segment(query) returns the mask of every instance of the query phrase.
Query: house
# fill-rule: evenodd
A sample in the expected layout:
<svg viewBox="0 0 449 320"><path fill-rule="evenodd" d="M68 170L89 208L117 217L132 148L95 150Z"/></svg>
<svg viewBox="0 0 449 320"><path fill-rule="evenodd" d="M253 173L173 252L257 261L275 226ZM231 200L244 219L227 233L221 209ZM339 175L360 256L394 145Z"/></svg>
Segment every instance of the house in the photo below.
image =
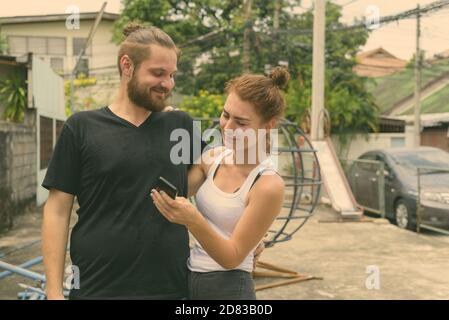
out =
<svg viewBox="0 0 449 320"><path fill-rule="evenodd" d="M69 26L74 26L70 14L57 14L24 16L0 17L0 22L2 34L7 40L9 55L19 57L30 52L36 57L40 58L59 74L63 75L66 80L70 77L78 56L84 45L98 12L80 12L79 17L79 29L67 28L66 21ZM114 97L118 85L117 58L118 46L112 42L113 23L118 19L119 15L114 13L105 12L94 35L91 44L80 61L77 72L93 79L94 85L75 87L74 99L76 111L98 108L109 104Z"/></svg>
<svg viewBox="0 0 449 320"><path fill-rule="evenodd" d="M425 146L429 146L436 147L449 152L449 112L442 113L421 114L421 145ZM411 114L409 115L405 115L394 117L397 119L405 121L406 125L406 131L413 132L414 116L415 115Z"/></svg>
<svg viewBox="0 0 449 320"><path fill-rule="evenodd" d="M67 28L66 21L71 18L69 14L57 14L24 16L0 17L0 22L2 34L7 39L8 47L8 54L12 56L20 56L30 52L45 61L57 72L66 75L70 74L80 50L82 49L97 15L97 12L81 12L79 16L79 29L71 29L70 19ZM99 73L115 68L116 64L117 45L111 42L113 22L119 18L118 14L105 12L93 38L91 45L81 60L80 71L88 75L91 69Z"/></svg>
<svg viewBox="0 0 449 320"><path fill-rule="evenodd" d="M64 82L61 76L57 74L44 62L37 57L30 54L19 57L0 55L0 81L18 75L26 81L23 88L26 93L25 114L24 121L19 123L0 120L0 229L11 227L14 216L30 203L40 205L47 199L48 191L40 186L45 175L57 137L66 118L64 110ZM0 95L0 111L3 112L8 103L8 99Z"/></svg>
<svg viewBox="0 0 449 320"><path fill-rule="evenodd" d="M407 65L407 61L398 58L384 49L382 48L378 48L372 50L360 53L356 57L357 64L353 70L357 75L367 77L381 77L395 73L404 69Z"/></svg>

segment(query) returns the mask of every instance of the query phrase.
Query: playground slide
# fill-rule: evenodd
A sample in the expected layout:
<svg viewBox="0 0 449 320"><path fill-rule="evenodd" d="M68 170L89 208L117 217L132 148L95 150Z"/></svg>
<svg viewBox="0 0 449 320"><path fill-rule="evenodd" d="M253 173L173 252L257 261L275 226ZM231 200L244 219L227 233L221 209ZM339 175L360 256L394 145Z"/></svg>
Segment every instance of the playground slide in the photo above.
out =
<svg viewBox="0 0 449 320"><path fill-rule="evenodd" d="M360 216L363 212L356 202L334 149L332 142L328 137L324 140L311 142L313 146L317 151L317 155L319 163L323 182L333 208L344 217L351 217Z"/></svg>

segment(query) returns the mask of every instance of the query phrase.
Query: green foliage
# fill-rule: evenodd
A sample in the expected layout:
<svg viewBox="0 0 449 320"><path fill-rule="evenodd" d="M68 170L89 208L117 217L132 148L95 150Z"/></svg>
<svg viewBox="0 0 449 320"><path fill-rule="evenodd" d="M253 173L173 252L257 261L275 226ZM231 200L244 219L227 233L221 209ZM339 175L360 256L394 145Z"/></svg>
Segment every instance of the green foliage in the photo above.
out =
<svg viewBox="0 0 449 320"><path fill-rule="evenodd" d="M188 113L193 117L198 118L218 118L222 111L224 103L224 96L219 94L211 94L204 90L200 90L198 96L189 96L184 98L180 106L179 109ZM212 125L212 122L208 122L202 124L202 130L206 129Z"/></svg>
<svg viewBox="0 0 449 320"><path fill-rule="evenodd" d="M349 134L353 132L368 132L377 131L377 120L379 111L372 94L367 91L366 87L370 80L356 75L352 70L356 63L355 57L359 48L366 42L369 33L363 29L341 32L326 32L326 40L325 106L330 114L332 129L332 133ZM311 107L312 83L312 38L309 34L290 36L281 41L282 46L281 51L285 52L286 58L289 62L289 69L293 78L290 82L286 95L287 107L286 116L291 120L300 123L305 111ZM326 28L344 26L339 21L341 17L341 8L329 2L326 6ZM295 19L289 20L289 28L296 29L313 29L313 13L309 11Z"/></svg>
<svg viewBox="0 0 449 320"><path fill-rule="evenodd" d="M243 36L245 25L243 1L235 0L193 0L189 1L147 0L124 0L124 10L120 19L116 22L114 39L119 42L123 26L130 21L138 21L157 26L167 32L182 49L183 53L178 66L180 72L176 79L177 90L183 94L197 96L202 89L211 94L221 95L228 80L242 73L242 58ZM359 77L351 71L356 63L355 57L360 47L364 45L368 37L368 32L364 29L355 29L348 31L330 31L326 33L326 61L325 106L329 110L334 133L364 132L375 130L378 109L371 94L365 89L369 79ZM286 117L298 123L311 104L312 58L312 34L287 32L274 35L270 30L273 24L274 0L253 0L252 21L250 40L250 71L254 73L264 73L266 64L274 66L280 61L287 61L292 78L286 93L287 106ZM297 5L297 1L284 0L279 20L280 30L313 29L313 12L309 11L300 15L294 14L292 8ZM326 10L326 29L344 27L341 21L341 7L327 1ZM215 31L218 33L205 41L187 42ZM196 111L191 108L192 115L203 115L203 111Z"/></svg>
<svg viewBox="0 0 449 320"><path fill-rule="evenodd" d="M78 88L82 88L95 85L97 83L97 79L93 77L87 78L82 72L74 81L74 85L75 89ZM72 114L71 105L71 98L70 100L71 93L71 89L70 80L66 80L64 83L65 103L65 113L68 118ZM80 103L85 107L83 108L87 110L91 109L95 109L96 103L95 99L93 97L89 97L85 99ZM73 99L75 106L80 105L79 98L75 91Z"/></svg>
<svg viewBox="0 0 449 320"><path fill-rule="evenodd" d="M124 26L131 21L139 22L148 25L152 25L160 28L169 34L178 46L182 48L182 56L179 62L177 79L177 90L186 95L198 94L199 90L203 88L211 92L222 92L223 80L211 82L207 77L206 81L202 82L203 74L200 69L195 71L195 61L199 56L215 47L220 48L231 39L223 39L224 34L230 35L232 31L232 23L235 15L241 8L241 0L202 0L180 1L156 0L123 0L124 10L114 26L113 39L117 44L123 39L122 32ZM213 37L204 42L197 43L187 46L182 46L188 41L210 33L220 29L225 30L217 37ZM219 79L227 78L226 73L221 69ZM200 87L205 83L214 83L206 87ZM196 71L201 72L200 76Z"/></svg>
<svg viewBox="0 0 449 320"><path fill-rule="evenodd" d="M0 100L6 107L3 116L7 121L19 122L23 121L25 108L27 103L26 85L26 81L24 76L18 73L14 72L9 75L6 79L0 81Z"/></svg>

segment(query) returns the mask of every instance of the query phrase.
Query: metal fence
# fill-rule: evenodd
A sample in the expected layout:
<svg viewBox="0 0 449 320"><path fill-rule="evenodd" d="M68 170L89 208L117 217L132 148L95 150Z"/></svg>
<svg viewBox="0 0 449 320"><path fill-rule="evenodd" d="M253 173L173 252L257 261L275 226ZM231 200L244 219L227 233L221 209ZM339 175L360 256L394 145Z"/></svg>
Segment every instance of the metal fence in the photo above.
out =
<svg viewBox="0 0 449 320"><path fill-rule="evenodd" d="M385 172L384 163L380 161L368 160L363 160L359 159L355 160L347 159L340 159L340 162L354 196L358 204L366 210L372 213L377 214L384 218L386 214L385 207Z"/></svg>
<svg viewBox="0 0 449 320"><path fill-rule="evenodd" d="M446 190L437 186L438 181L434 182L430 190L429 189L429 183L423 184L423 176L438 174L449 174L449 169L422 166L417 168L417 195L416 230L419 233L423 229L429 230L443 234L449 235L449 190Z"/></svg>

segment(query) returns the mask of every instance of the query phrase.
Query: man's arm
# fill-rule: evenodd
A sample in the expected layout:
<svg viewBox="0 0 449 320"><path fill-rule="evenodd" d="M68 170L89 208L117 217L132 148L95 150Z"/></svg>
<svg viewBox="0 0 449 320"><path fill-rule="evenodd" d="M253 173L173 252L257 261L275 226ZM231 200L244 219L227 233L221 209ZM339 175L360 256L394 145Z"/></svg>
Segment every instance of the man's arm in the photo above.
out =
<svg viewBox="0 0 449 320"><path fill-rule="evenodd" d="M42 250L43 254L46 279L46 291L48 300L59 299L64 299L63 292L63 279L67 246L70 220L71 213L74 199L73 195L51 188L48 199L44 207L42 230Z"/></svg>

